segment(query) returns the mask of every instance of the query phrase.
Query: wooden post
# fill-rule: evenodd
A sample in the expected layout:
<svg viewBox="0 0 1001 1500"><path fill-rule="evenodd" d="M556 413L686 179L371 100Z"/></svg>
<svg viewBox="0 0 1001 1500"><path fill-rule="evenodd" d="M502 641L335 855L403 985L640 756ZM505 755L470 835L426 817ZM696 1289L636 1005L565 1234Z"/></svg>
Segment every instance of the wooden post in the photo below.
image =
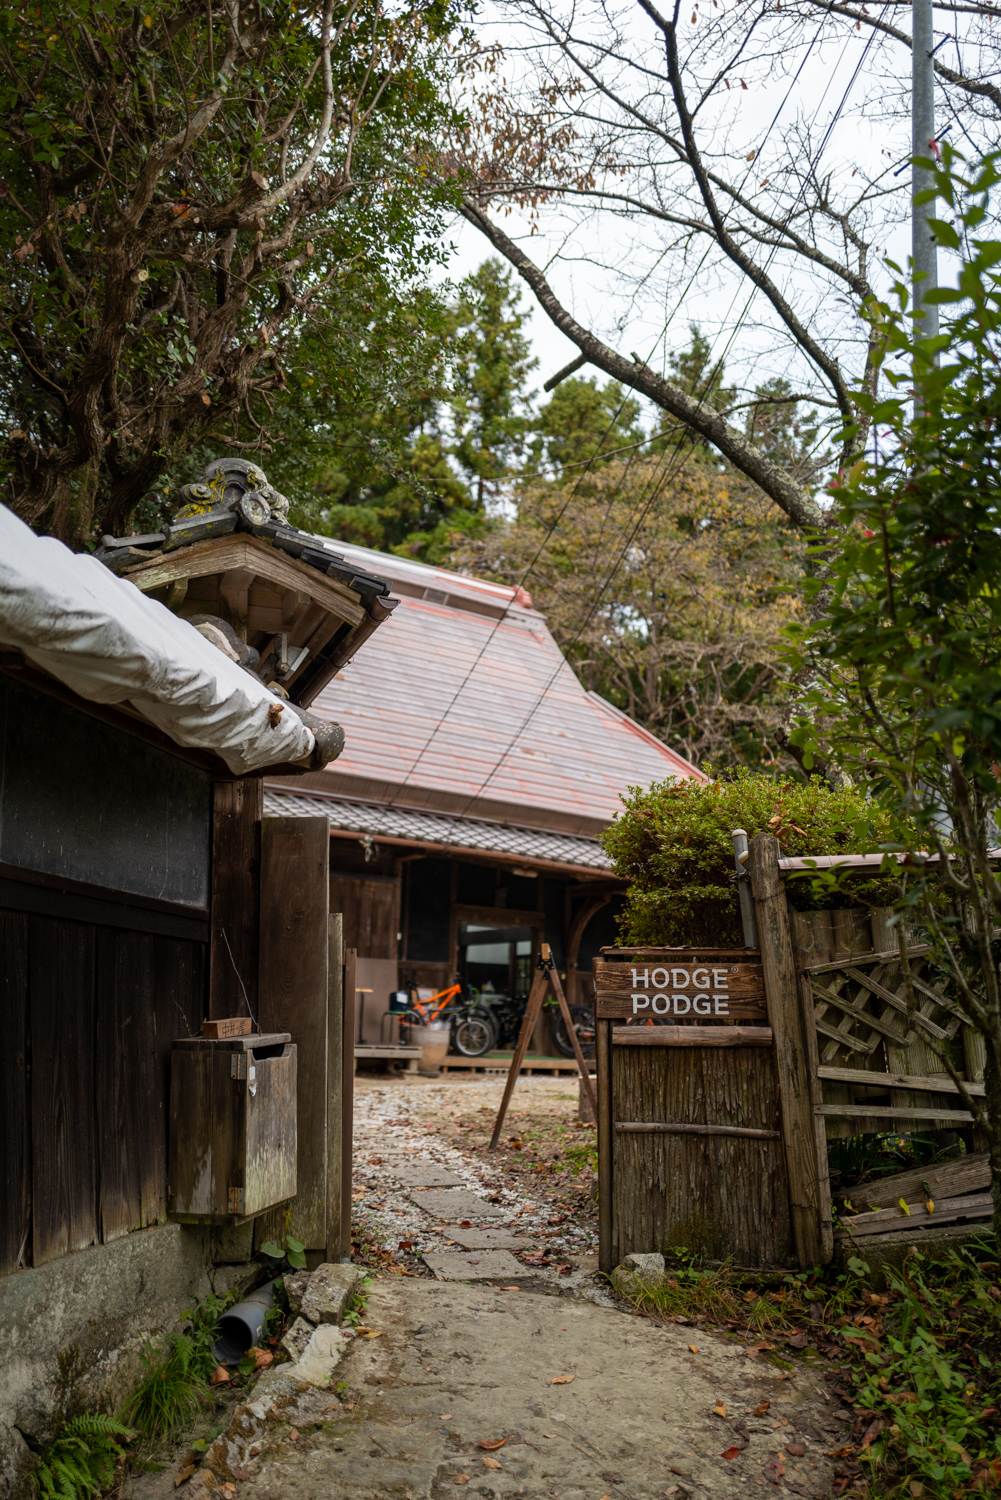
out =
<svg viewBox="0 0 1001 1500"><path fill-rule="evenodd" d="M827 1266L833 1258L834 1246L832 1208L827 1150L826 1118L816 1112L817 1107L823 1104L823 1087L819 1074L819 1052L814 1011L813 991L809 976L800 972L797 979L811 1103L814 1147L816 1163L820 1242L821 1247L820 1262Z"/></svg>
<svg viewBox="0 0 1001 1500"><path fill-rule="evenodd" d="M496 1149L516 1080L522 1065L550 980L548 968L538 968L530 992L522 1024L490 1143L490 1150ZM549 948L543 945L546 953Z"/></svg>
<svg viewBox="0 0 1001 1500"><path fill-rule="evenodd" d="M268 817L262 821L259 1016L264 1031L289 1032L298 1049L297 1195L292 1204L288 1233L302 1242L308 1251L327 1251L327 1138L329 824L326 817Z"/></svg>
<svg viewBox="0 0 1001 1500"><path fill-rule="evenodd" d="M599 1269L608 1276L614 1268L613 1253L613 1190L612 1179L613 1157L613 1115L611 1091L611 1074L612 1054L611 1031L613 1023L608 1020L596 1020L597 1101L599 1250Z"/></svg>
<svg viewBox="0 0 1001 1500"><path fill-rule="evenodd" d="M822 1261L821 1217L815 1125L806 1050L803 1036L795 959L786 905L785 887L778 868L779 840L764 833L750 840L750 870L769 1021L773 1031L794 1242L801 1269L808 1270Z"/></svg>
<svg viewBox="0 0 1001 1500"><path fill-rule="evenodd" d="M328 994L327 1133L326 1261L336 1263L342 1258L342 1203L343 1197L342 1112L344 1046L343 922L342 913L328 916Z"/></svg>
<svg viewBox="0 0 1001 1500"><path fill-rule="evenodd" d="M353 1122L353 1106L355 1065L356 985L357 955L355 949L345 949L342 986L344 999L343 1010L343 1031L341 1114L341 1242L339 1259L343 1262L351 1261Z"/></svg>
<svg viewBox="0 0 1001 1500"><path fill-rule="evenodd" d="M208 1015L211 1019L257 1014L260 895L260 830L263 800L262 781L258 779L214 783L211 864L211 904Z"/></svg>
<svg viewBox="0 0 1001 1500"><path fill-rule="evenodd" d="M555 968L550 973L549 978L556 993L558 1002L573 1049L584 1089L592 1111L596 1115L597 1105L589 1070L582 1053L559 975ZM547 959L549 952L548 944L542 944L543 957Z"/></svg>

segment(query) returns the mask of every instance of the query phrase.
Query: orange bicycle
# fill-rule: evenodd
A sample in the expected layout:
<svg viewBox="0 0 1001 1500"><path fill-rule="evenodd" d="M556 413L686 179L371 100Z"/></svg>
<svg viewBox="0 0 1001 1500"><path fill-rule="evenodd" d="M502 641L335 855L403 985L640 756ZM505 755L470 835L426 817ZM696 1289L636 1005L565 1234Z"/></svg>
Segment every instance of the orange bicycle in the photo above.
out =
<svg viewBox="0 0 1001 1500"><path fill-rule="evenodd" d="M489 1014L473 998L460 1004L459 999L463 994L463 984L457 983L422 1000L412 989L410 1009L399 1018L405 1024L425 1026L446 1021L451 1025L450 1049L469 1057L481 1056L490 1050L495 1041L495 1030Z"/></svg>

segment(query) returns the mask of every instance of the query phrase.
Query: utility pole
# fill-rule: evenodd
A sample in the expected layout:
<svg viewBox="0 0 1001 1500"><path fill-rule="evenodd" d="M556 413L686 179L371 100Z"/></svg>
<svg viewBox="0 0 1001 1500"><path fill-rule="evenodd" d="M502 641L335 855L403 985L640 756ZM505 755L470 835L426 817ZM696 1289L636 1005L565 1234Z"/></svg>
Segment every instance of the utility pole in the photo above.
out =
<svg viewBox="0 0 1001 1500"><path fill-rule="evenodd" d="M931 144L935 137L934 107L933 26L932 0L912 0L912 157L927 157L934 154ZM915 312L921 309L928 293L937 287L937 249L928 220L936 214L934 200L918 205L913 200L918 194L933 187L933 173L927 169L912 166L912 230L913 306ZM938 334L938 306L934 303L924 308L921 318L915 325L915 333L923 337L932 337Z"/></svg>

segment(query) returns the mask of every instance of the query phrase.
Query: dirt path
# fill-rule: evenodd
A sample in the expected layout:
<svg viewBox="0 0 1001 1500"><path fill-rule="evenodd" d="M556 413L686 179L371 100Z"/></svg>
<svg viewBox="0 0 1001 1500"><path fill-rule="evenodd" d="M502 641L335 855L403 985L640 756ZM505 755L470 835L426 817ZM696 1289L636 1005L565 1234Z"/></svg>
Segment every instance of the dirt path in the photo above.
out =
<svg viewBox="0 0 1001 1500"><path fill-rule="evenodd" d="M441 1499L446 1496L630 1500L694 1496L727 1500L784 1486L806 1496L830 1496L831 1462L822 1456L837 1432L818 1382L806 1375L783 1381L776 1370L745 1360L743 1347L700 1335L691 1349L688 1334L585 1301L427 1280L379 1278L365 1317L379 1338L357 1339L337 1372L347 1405L308 1424L279 1421L239 1492L243 1500L282 1500L295 1485L298 1500ZM797 1461L786 1452L789 1444L804 1451ZM713 1413L723 1403L726 1419ZM752 1416L765 1403L767 1415Z"/></svg>
<svg viewBox="0 0 1001 1500"><path fill-rule="evenodd" d="M361 1328L337 1366L311 1385L297 1380L295 1364L272 1367L250 1395L253 1431L237 1413L234 1444L204 1479L203 1499L271 1500L364 1500L439 1500L452 1495L564 1500L725 1500L778 1490L823 1500L835 1493L831 1452L842 1441L845 1424L820 1360L779 1368L745 1351L745 1340L639 1317L614 1298L596 1272L596 1218L593 1191L593 1130L576 1124L576 1088L561 1080L533 1079L519 1084L501 1151L485 1150L502 1085L494 1081L423 1083L361 1078L356 1095L356 1202L360 1254L375 1271ZM173 1480L167 1472L133 1486L135 1500L168 1500Z"/></svg>

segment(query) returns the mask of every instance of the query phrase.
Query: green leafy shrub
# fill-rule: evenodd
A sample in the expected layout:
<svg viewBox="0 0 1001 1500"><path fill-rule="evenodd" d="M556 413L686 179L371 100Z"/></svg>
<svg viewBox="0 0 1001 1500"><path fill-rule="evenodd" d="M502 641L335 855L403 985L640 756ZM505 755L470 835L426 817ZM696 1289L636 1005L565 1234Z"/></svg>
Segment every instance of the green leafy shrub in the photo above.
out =
<svg viewBox="0 0 1001 1500"><path fill-rule="evenodd" d="M640 945L741 947L743 940L736 889L730 878L734 871L732 833L739 826L751 837L764 831L779 837L783 856L824 855L851 852L873 852L891 840L890 818L853 787L834 791L819 779L782 781L742 768L729 780L659 782L646 789L632 788L620 815L601 837L616 873L631 882L618 933L623 944ZM789 896L800 909L854 905L885 905L894 898L893 883L885 879L857 879L825 892L813 880L790 883Z"/></svg>
<svg viewBox="0 0 1001 1500"><path fill-rule="evenodd" d="M121 1421L101 1414L81 1414L63 1424L32 1479L33 1486L44 1500L88 1500L111 1485L117 1463L125 1457L125 1446L136 1434Z"/></svg>

